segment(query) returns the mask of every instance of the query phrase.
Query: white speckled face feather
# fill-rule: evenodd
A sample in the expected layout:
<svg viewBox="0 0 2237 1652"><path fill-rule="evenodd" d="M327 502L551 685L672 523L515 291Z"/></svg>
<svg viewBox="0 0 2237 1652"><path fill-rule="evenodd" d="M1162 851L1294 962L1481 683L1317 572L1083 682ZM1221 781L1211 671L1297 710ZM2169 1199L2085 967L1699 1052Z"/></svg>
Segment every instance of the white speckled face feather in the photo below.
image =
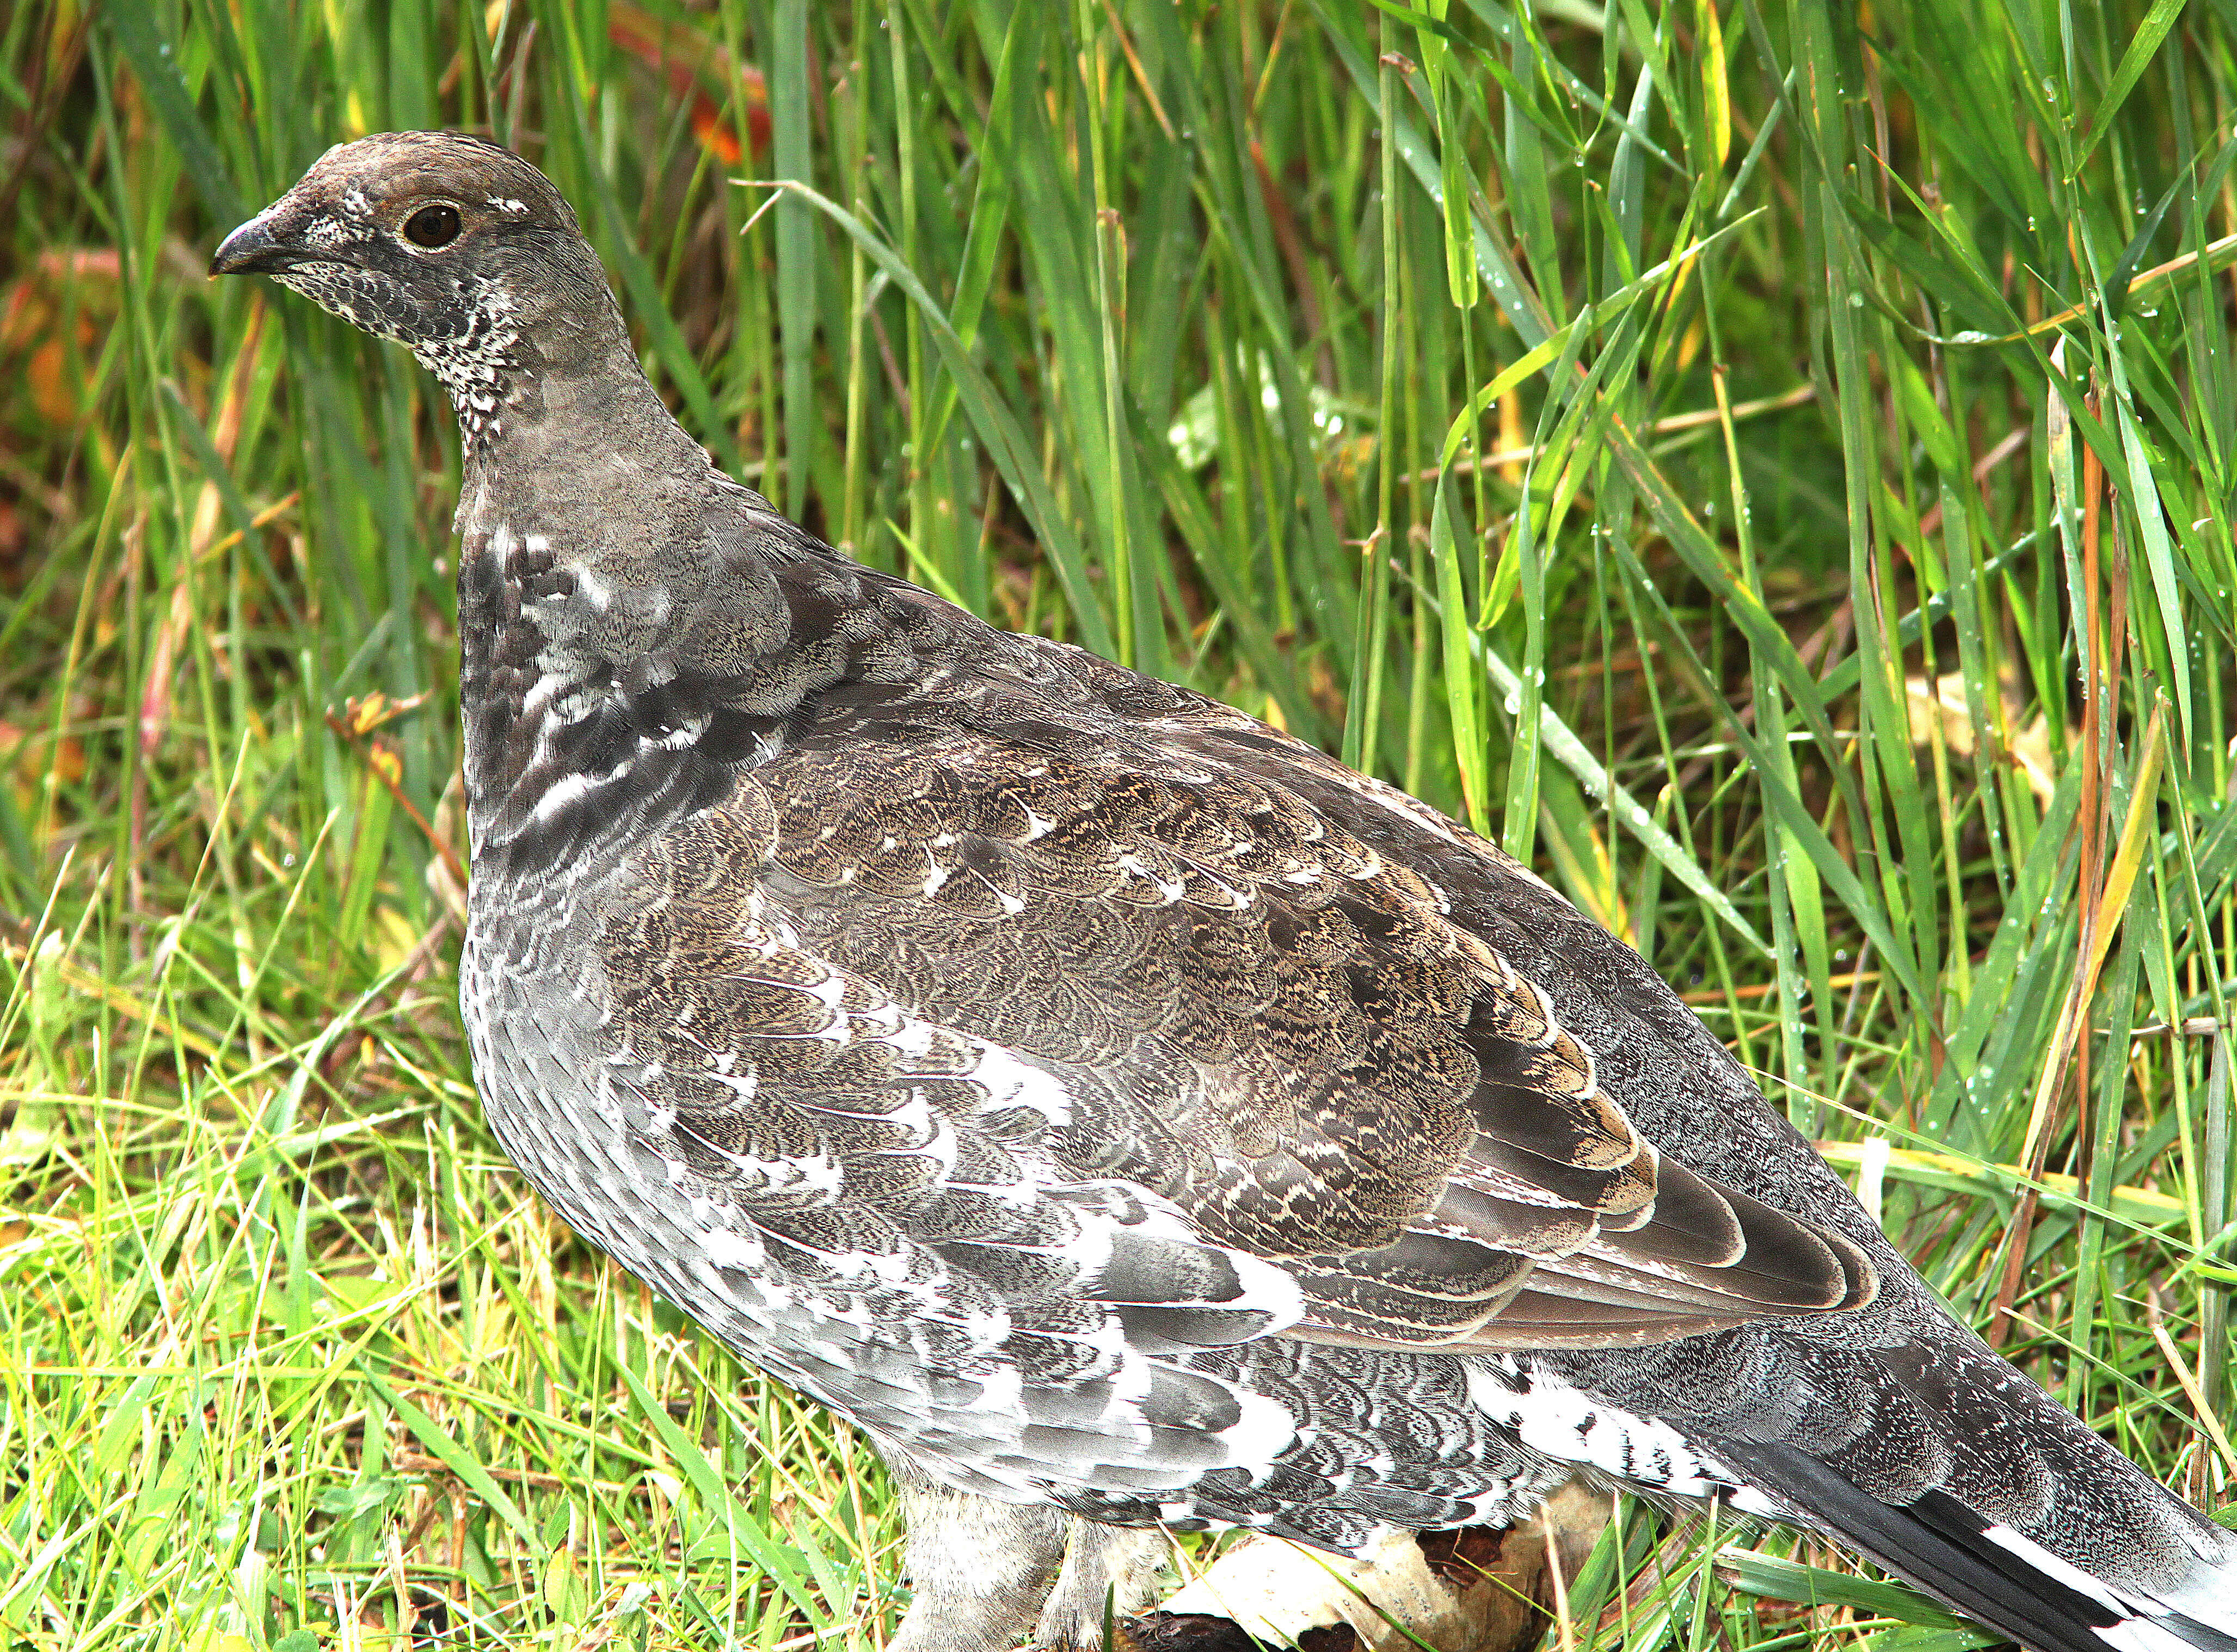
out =
<svg viewBox="0 0 2237 1652"><path fill-rule="evenodd" d="M520 338L508 288L484 282L466 299L472 318L462 334L412 346L415 357L438 378L450 396L465 441L475 444L496 433L502 404L519 367L516 352Z"/></svg>
<svg viewBox="0 0 2237 1652"><path fill-rule="evenodd" d="M1233 1524L1351 1549L1381 1528L1511 1521L1578 1471L1662 1496L1708 1497L1843 1542L2039 1652L2237 1652L2237 1541L2166 1494L1954 1321L1836 1179L1643 961L1465 827L1238 712L1056 643L1000 632L907 582L855 565L716 471L646 384L596 258L550 182L517 155L461 135L402 133L339 147L217 251L215 273L264 273L417 355L449 392L465 442L459 576L465 785L474 861L460 1002L485 1115L503 1147L565 1219L739 1353L863 1428L901 1483L916 1594L896 1652L1074 1642L1112 1589L1141 1604L1145 1549L1114 1528Z"/></svg>

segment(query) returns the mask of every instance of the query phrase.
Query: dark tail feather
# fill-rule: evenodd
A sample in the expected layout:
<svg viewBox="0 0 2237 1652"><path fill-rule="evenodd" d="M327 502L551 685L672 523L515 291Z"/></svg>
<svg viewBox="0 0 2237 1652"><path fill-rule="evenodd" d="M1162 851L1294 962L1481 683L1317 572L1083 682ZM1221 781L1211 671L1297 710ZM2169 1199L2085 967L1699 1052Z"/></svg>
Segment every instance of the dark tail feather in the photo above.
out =
<svg viewBox="0 0 2237 1652"><path fill-rule="evenodd" d="M2237 1652L2237 1572L2206 1587L2204 1602L2221 1627L2185 1615L2197 1591L2186 1593L2182 1604L2166 1603L2089 1577L2021 1538L2000 1540L1988 1523L1944 1492L1931 1490L1910 1505L1892 1506L1874 1497L1824 1462L1792 1446L1719 1442L1719 1457L1792 1510L1808 1510L1811 1519L1879 1563L1986 1625L2040 1652Z"/></svg>

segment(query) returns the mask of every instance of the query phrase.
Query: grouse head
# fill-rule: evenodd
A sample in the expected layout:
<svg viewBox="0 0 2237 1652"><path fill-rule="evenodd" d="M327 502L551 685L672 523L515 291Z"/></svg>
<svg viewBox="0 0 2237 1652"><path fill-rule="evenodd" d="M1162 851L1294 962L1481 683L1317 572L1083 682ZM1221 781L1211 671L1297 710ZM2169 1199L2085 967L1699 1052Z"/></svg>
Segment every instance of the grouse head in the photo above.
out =
<svg viewBox="0 0 2237 1652"><path fill-rule="evenodd" d="M418 132L375 135L332 148L277 201L228 235L213 255L211 274L265 273L366 331L405 343L447 388L469 439L483 435L524 380L601 369L626 346L626 333L602 272L566 201L538 169L500 146L462 133Z"/></svg>

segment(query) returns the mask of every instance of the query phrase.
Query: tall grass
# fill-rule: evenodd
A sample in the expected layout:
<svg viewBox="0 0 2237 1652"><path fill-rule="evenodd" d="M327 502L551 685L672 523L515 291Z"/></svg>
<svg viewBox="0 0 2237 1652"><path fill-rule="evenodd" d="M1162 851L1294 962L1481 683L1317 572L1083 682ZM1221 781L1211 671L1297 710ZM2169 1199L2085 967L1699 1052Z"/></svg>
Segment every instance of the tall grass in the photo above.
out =
<svg viewBox="0 0 2237 1652"><path fill-rule="evenodd" d="M1486 829L1659 964L1973 1321L2152 1470L2211 1506L2230 1497L2230 981L2237 964L2229 238L2237 229L2237 15L2225 3L1892 0L1860 15L1820 2L1161 0L31 0L0 15L0 1644L10 1649L552 1644L875 1646L893 1604L894 1518L867 1452L716 1349L555 1224L503 1165L474 1109L452 996L460 892L448 410L412 363L280 293L200 278L209 246L333 141L382 128L465 125L523 148L577 204L678 415L726 462L831 539L1013 627L1068 637L1279 721ZM1659 1524L1634 1510L1570 1589L1580 1645L1763 1646L1910 1622L1905 1647L1972 1644L1913 1596L1871 1592L1832 1555Z"/></svg>

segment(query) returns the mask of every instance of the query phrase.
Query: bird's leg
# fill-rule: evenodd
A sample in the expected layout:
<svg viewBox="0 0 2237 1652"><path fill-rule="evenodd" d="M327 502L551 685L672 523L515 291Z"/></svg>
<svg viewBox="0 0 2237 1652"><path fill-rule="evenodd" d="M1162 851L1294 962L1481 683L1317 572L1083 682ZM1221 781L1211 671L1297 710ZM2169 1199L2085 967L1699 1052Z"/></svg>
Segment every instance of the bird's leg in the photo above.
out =
<svg viewBox="0 0 2237 1652"><path fill-rule="evenodd" d="M1040 1613L1033 1644L1038 1652L1105 1652L1106 1620L1114 1623L1145 1612L1158 1598L1158 1580L1167 1558L1169 1542L1162 1528L1114 1528L1073 1517L1063 1569Z"/></svg>
<svg viewBox="0 0 2237 1652"><path fill-rule="evenodd" d="M887 1456L899 1492L907 1529L905 1570L914 1597L888 1652L1013 1652L1036 1620L1064 1557L1068 1517L1055 1508L1007 1504L955 1491L931 1480L897 1451Z"/></svg>

